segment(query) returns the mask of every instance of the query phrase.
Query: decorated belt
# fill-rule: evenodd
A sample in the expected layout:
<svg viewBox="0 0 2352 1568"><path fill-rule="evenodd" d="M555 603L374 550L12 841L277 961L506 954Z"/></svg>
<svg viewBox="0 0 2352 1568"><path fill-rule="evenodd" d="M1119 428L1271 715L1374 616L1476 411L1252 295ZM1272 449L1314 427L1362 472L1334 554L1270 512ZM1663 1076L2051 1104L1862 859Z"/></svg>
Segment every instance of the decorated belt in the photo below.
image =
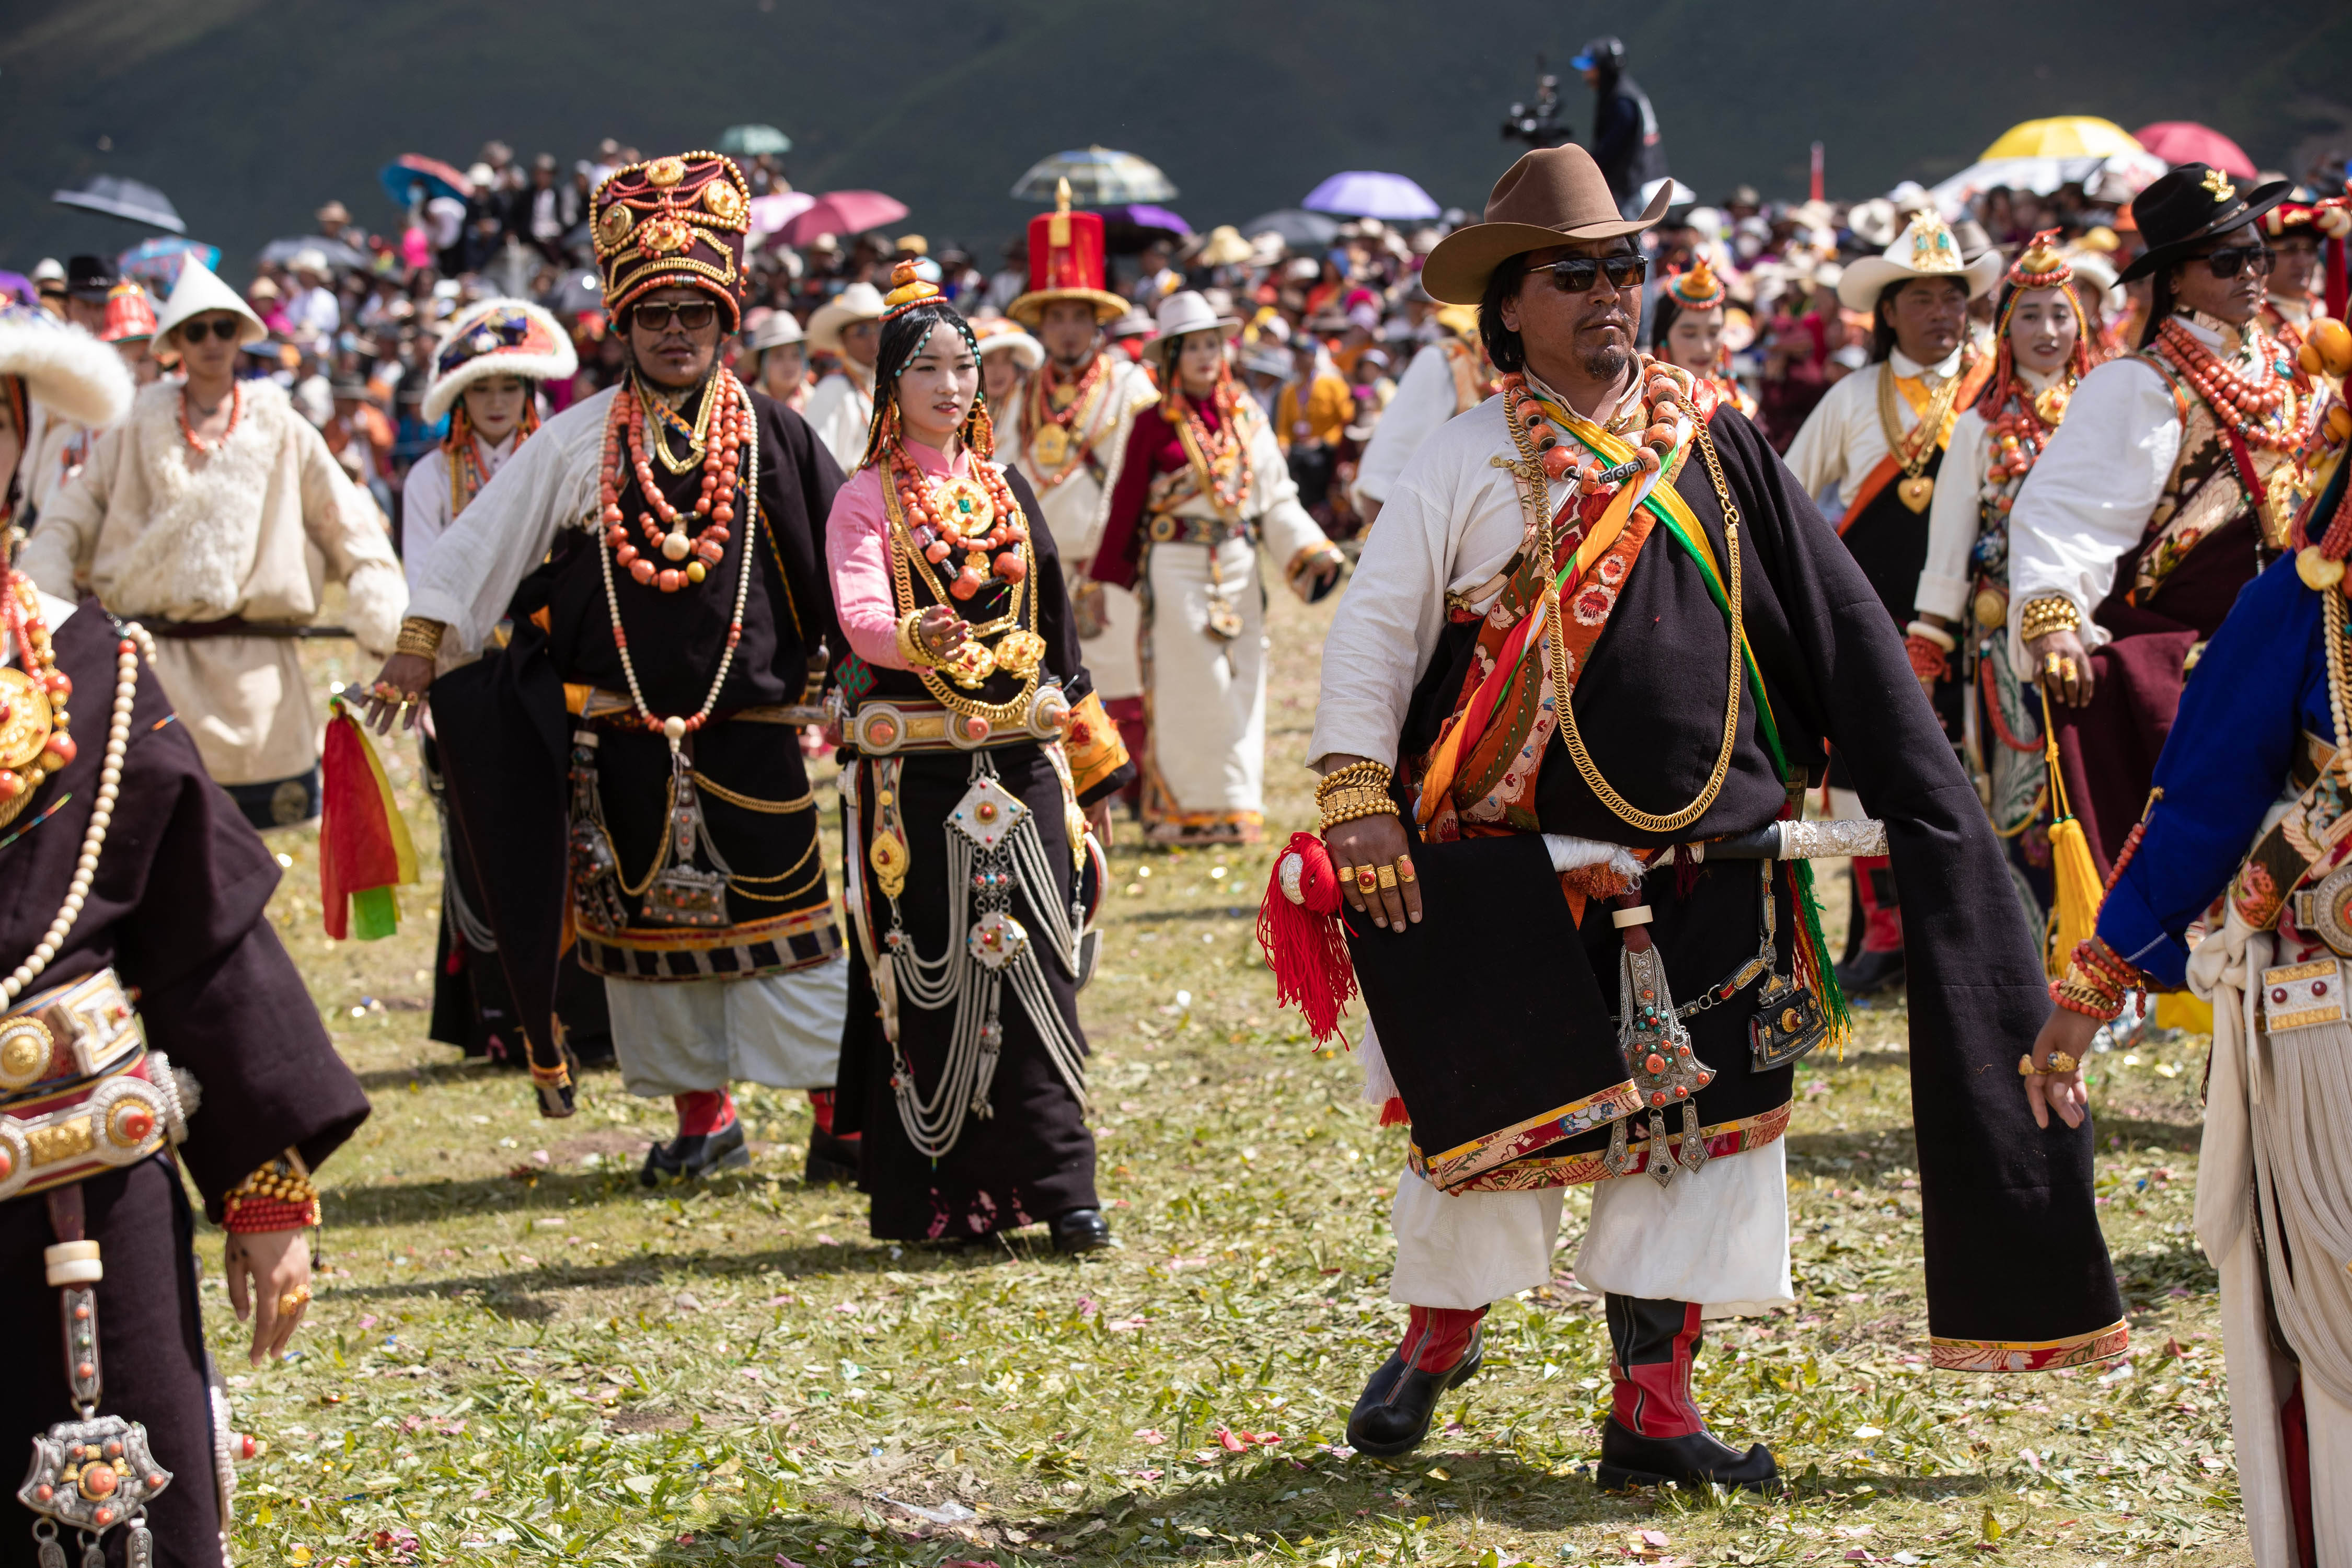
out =
<svg viewBox="0 0 2352 1568"><path fill-rule="evenodd" d="M983 713L955 711L940 703L921 700L870 700L861 704L849 722L848 738L864 756L886 756L908 751L971 751L1059 740L1069 722L1070 705L1058 686L1041 684L1024 716L1006 721L992 721Z"/></svg>
<svg viewBox="0 0 2352 1568"><path fill-rule="evenodd" d="M166 1056L149 1050L131 996L110 968L38 994L0 1020L0 1201L74 1184L104 1170L133 1164L184 1137L189 1105Z"/></svg>
<svg viewBox="0 0 2352 1568"><path fill-rule="evenodd" d="M634 700L627 693L582 685L565 685L566 707L572 715L594 722L625 721L633 726L642 727ZM710 722L743 721L798 726L826 723L827 715L820 705L813 703L758 705L714 711Z"/></svg>
<svg viewBox="0 0 2352 1568"><path fill-rule="evenodd" d="M1149 519L1148 536L1153 543L1186 543L1214 547L1232 538L1243 538L1255 544L1258 536L1255 521L1237 521L1163 513Z"/></svg>

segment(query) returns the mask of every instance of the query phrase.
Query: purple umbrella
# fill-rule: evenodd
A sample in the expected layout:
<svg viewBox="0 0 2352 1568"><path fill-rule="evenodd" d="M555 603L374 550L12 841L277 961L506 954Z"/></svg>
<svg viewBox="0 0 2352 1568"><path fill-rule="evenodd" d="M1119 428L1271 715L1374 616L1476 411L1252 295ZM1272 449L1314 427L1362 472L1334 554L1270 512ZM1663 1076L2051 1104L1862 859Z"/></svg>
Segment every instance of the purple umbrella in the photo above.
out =
<svg viewBox="0 0 2352 1568"><path fill-rule="evenodd" d="M1440 217L1441 206L1413 180L1397 174L1353 171L1333 174L1317 186L1300 204L1304 209L1356 217L1372 217L1394 223Z"/></svg>
<svg viewBox="0 0 2352 1568"><path fill-rule="evenodd" d="M1188 237L1193 232L1185 219L1170 209L1149 204L1129 204L1102 209L1107 220L1121 218L1137 228L1159 230L1176 237Z"/></svg>
<svg viewBox="0 0 2352 1568"><path fill-rule="evenodd" d="M29 306L37 305L37 290L30 279L22 274L12 271L0 270L0 295L13 294L20 304Z"/></svg>

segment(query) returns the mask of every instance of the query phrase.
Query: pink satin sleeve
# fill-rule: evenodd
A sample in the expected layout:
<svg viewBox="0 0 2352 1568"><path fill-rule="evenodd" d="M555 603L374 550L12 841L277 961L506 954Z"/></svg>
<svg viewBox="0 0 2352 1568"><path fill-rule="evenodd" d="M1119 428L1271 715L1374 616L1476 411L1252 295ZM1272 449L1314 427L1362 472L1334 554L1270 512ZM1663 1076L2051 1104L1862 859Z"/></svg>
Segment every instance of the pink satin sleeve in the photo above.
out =
<svg viewBox="0 0 2352 1568"><path fill-rule="evenodd" d="M896 610L886 550L887 523L877 469L861 469L837 493L826 527L826 551L839 622L856 654L870 665L896 669L909 668L898 651Z"/></svg>

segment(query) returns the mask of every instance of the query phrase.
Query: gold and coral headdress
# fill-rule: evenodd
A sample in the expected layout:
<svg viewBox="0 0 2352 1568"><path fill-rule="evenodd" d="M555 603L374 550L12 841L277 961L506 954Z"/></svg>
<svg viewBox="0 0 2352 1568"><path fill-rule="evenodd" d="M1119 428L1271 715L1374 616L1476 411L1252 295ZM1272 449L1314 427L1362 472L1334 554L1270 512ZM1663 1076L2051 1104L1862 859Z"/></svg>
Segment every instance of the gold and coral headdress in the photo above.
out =
<svg viewBox="0 0 2352 1568"><path fill-rule="evenodd" d="M2073 266L2057 247L2060 231L2053 228L2038 232L2007 271L2005 281L2012 288L2022 290L2064 287L2073 284Z"/></svg>
<svg viewBox="0 0 2352 1568"><path fill-rule="evenodd" d="M642 295L661 287L686 286L700 289L723 304L730 332L740 328L750 201L748 184L735 163L718 153L700 151L625 165L607 176L594 192L592 233L603 279L604 308L617 318Z"/></svg>
<svg viewBox="0 0 2352 1568"><path fill-rule="evenodd" d="M1696 310L1711 310L1722 306L1727 297L1727 289L1702 255L1695 258L1690 268L1674 276L1667 284L1666 290L1682 309Z"/></svg>

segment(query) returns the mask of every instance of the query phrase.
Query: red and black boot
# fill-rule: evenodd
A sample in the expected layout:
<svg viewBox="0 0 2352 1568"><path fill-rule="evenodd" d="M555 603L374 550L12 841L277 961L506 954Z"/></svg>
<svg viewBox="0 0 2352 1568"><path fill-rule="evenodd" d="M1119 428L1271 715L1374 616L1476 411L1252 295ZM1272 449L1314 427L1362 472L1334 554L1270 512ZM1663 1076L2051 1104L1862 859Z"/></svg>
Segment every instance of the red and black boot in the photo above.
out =
<svg viewBox="0 0 2352 1568"><path fill-rule="evenodd" d="M1407 1331L1398 1349L1371 1377L1352 1410L1346 1433L1349 1444L1359 1452L1383 1458L1402 1456L1425 1438L1442 1394L1473 1377L1483 1363L1483 1320L1487 1309L1460 1310L1411 1306Z"/></svg>
<svg viewBox="0 0 2352 1568"><path fill-rule="evenodd" d="M813 1127L804 1169L804 1183L809 1185L834 1184L854 1184L858 1178L862 1146L862 1134L839 1135L835 1129L835 1090L827 1089L808 1089L813 1115Z"/></svg>
<svg viewBox="0 0 2352 1568"><path fill-rule="evenodd" d="M1854 857L1851 864L1855 893L1855 928L1860 933L1859 954L1853 953L1854 944L1850 935L1848 959L1836 966L1836 977L1846 996L1857 997L1903 986L1906 973L1901 912L1889 856Z"/></svg>
<svg viewBox="0 0 2352 1568"><path fill-rule="evenodd" d="M1688 1489L1703 1482L1762 1490L1780 1477L1777 1462L1763 1444L1755 1445L1743 1456L1710 1434L1690 1394L1691 1367L1703 1335L1699 1303L1640 1299L1612 1293L1604 1298L1612 1344L1612 1405L1603 1430L1598 1484L1604 1491L1675 1482Z"/></svg>
<svg viewBox="0 0 2352 1568"><path fill-rule="evenodd" d="M693 1179L751 1163L744 1131L728 1089L723 1088L673 1096L678 1120L678 1134L670 1143L651 1145L640 1175L641 1184L651 1188L665 1179Z"/></svg>

